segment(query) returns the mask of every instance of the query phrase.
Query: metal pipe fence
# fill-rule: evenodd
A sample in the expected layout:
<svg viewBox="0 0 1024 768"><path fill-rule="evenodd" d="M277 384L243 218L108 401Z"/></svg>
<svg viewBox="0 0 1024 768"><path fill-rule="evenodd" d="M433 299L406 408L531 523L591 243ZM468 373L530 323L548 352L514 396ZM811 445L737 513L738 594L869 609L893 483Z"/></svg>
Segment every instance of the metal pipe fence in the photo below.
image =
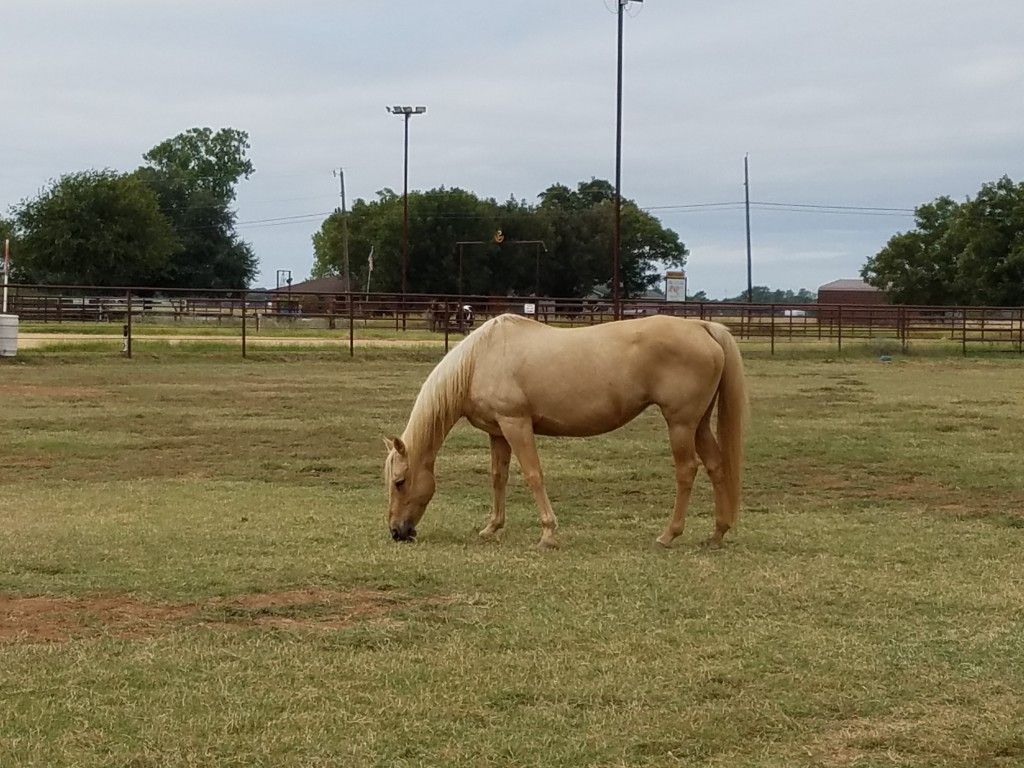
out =
<svg viewBox="0 0 1024 768"><path fill-rule="evenodd" d="M446 351L453 340L497 314L516 313L556 327L579 327L613 321L613 302L603 299L368 293L321 293L287 290L202 291L145 287L52 286L15 284L10 286L10 310L26 325L82 327L92 335L105 326L124 337L124 353L131 356L133 336L143 330L147 338L188 337L201 333L212 339L238 339L243 358L255 341L268 336L294 334L335 338L354 355L357 339L443 339ZM1024 354L1024 307L947 307L898 305L772 304L622 300L624 319L660 314L717 321L727 325L740 341L765 341L774 355L778 343L811 342L835 345L838 351L851 342L885 340L905 350L911 341L944 341L959 345L964 355L974 345L997 346Z"/></svg>

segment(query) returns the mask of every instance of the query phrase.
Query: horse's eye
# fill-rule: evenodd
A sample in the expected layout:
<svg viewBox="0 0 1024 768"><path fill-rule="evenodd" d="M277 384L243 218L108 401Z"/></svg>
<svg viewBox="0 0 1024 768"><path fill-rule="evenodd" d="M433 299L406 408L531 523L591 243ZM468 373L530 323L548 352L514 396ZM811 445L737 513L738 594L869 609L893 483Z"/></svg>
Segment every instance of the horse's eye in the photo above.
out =
<svg viewBox="0 0 1024 768"><path fill-rule="evenodd" d="M394 484L396 489L401 489L405 484L405 480L403 479L398 479L400 480L396 480Z"/></svg>

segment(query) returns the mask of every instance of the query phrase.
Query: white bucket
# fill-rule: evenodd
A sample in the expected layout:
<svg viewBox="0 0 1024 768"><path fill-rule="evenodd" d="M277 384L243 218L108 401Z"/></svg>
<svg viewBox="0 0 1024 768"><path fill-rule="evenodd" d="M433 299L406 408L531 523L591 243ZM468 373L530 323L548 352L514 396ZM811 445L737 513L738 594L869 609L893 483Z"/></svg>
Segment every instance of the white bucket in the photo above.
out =
<svg viewBox="0 0 1024 768"><path fill-rule="evenodd" d="M6 314L0 314L0 357L14 357L17 352L18 328L19 316Z"/></svg>

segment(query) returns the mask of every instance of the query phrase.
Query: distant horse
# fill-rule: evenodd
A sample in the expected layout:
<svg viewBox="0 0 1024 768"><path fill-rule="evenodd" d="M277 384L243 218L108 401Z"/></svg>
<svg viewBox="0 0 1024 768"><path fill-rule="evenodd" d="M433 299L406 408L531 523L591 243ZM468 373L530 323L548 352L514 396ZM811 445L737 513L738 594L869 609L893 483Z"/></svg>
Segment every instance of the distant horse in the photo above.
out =
<svg viewBox="0 0 1024 768"><path fill-rule="evenodd" d="M472 329L475 315L472 306L467 304L457 305L455 310L450 313L447 302L431 301L426 314L430 330L434 332L449 330L457 330L464 333Z"/></svg>
<svg viewBox="0 0 1024 768"><path fill-rule="evenodd" d="M389 496L387 523L394 540L411 540L435 490L434 467L436 455L450 430L463 417L490 436L493 504L490 520L479 535L491 538L505 523L505 495L511 454L515 454L539 510L542 529L541 547L556 546L556 519L545 489L534 434L554 436L589 436L609 432L626 424L651 405L658 405L667 423L675 467L676 495L672 516L657 541L667 547L682 531L699 456L713 482L716 524L710 541L717 544L736 521L739 507L747 394L741 355L728 329L717 323L663 316L656 316L573 329L558 329L515 315L501 315L479 326L436 366L420 389L403 436L388 438L384 474ZM709 425L717 401L717 439Z"/></svg>

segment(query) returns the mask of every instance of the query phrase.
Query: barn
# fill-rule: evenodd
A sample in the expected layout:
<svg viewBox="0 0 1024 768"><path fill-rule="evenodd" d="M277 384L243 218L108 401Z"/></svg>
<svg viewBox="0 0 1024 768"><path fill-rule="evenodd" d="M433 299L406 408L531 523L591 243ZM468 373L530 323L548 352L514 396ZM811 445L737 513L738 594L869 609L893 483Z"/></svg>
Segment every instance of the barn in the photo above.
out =
<svg viewBox="0 0 1024 768"><path fill-rule="evenodd" d="M821 286L818 291L818 314L819 322L854 324L867 324L869 328L874 326L891 327L898 322L898 312L896 308L880 309L890 305L887 293L858 279L839 279Z"/></svg>
<svg viewBox="0 0 1024 768"><path fill-rule="evenodd" d="M839 279L820 286L818 290L818 304L865 305L883 305L890 304L887 295L881 290L859 279Z"/></svg>
<svg viewBox="0 0 1024 768"><path fill-rule="evenodd" d="M268 290L267 292L271 297L271 311L284 314L324 314L333 315L338 311L338 307L344 305L344 298L337 296L346 292L347 284L343 277L335 276L326 276ZM310 293L323 294L318 296L302 295Z"/></svg>

